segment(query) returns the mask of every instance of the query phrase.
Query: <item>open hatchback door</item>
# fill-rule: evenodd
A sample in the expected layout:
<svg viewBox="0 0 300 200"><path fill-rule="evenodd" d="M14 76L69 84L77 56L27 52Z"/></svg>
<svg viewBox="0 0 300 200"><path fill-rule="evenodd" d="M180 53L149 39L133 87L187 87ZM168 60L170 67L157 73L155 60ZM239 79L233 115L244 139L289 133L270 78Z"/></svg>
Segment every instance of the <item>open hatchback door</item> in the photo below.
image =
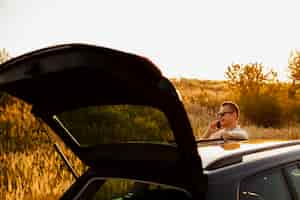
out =
<svg viewBox="0 0 300 200"><path fill-rule="evenodd" d="M183 105L170 81L164 77L157 67L148 60L142 57L106 48L82 44L66 44L43 49L20 56L0 65L0 89L27 102L32 105L32 114L44 120L63 141L89 168L86 173L76 179L74 183L60 199L95 199L95 195L105 182L107 177L141 181L141 186L153 183L181 189L188 193L189 198L200 198L204 193L207 184L202 171L202 163L197 151L197 147L189 121Z"/></svg>

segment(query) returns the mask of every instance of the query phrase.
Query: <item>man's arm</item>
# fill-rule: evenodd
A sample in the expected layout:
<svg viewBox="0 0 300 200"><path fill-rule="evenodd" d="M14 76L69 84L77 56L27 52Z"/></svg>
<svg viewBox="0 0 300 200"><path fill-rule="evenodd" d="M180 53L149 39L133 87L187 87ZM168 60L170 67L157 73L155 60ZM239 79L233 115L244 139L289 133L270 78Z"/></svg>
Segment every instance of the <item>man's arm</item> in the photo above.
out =
<svg viewBox="0 0 300 200"><path fill-rule="evenodd" d="M211 135L212 135L218 131L220 130L217 128L217 124L218 120L214 120L216 121L211 122L208 127L205 133L203 134L202 139L207 139L211 137Z"/></svg>
<svg viewBox="0 0 300 200"><path fill-rule="evenodd" d="M212 129L208 128L204 134L203 133L202 139L208 139L214 132Z"/></svg>

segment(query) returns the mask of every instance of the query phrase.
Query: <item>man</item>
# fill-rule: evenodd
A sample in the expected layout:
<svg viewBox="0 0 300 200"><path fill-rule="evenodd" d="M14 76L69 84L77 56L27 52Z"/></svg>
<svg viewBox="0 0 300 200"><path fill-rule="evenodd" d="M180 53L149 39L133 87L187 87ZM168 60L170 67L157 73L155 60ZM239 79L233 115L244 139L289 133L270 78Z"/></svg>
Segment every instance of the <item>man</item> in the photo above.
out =
<svg viewBox="0 0 300 200"><path fill-rule="evenodd" d="M224 101L226 102L223 102L217 115L218 119L211 122L207 130L202 138L205 139L222 139L226 140L231 139L248 139L248 134L245 130L241 129L239 125L238 126L239 109L238 105L233 102L229 101Z"/></svg>

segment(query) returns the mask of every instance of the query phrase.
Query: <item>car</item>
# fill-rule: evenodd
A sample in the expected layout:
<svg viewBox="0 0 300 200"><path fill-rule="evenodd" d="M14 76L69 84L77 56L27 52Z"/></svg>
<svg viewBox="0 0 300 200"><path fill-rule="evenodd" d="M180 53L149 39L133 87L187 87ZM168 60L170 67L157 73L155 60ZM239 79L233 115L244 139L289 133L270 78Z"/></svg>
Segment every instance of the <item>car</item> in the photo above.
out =
<svg viewBox="0 0 300 200"><path fill-rule="evenodd" d="M203 162L203 172L207 177L208 190L206 194L206 199L239 199L243 200L258 199L299 199L299 192L300 168L299 170L300 141L277 140L263 139L251 139L244 141L200 141L198 149Z"/></svg>
<svg viewBox="0 0 300 200"><path fill-rule="evenodd" d="M196 141L188 116L177 90L173 85L149 59L133 54L109 48L86 44L63 44L37 50L12 59L0 65L0 89L32 105L32 113L46 123L72 152L88 167L79 177L58 144L54 144L56 149L75 178L75 182L63 193L60 199L207 199L300 199L299 180L300 141L286 141L248 140L244 141L204 140Z"/></svg>

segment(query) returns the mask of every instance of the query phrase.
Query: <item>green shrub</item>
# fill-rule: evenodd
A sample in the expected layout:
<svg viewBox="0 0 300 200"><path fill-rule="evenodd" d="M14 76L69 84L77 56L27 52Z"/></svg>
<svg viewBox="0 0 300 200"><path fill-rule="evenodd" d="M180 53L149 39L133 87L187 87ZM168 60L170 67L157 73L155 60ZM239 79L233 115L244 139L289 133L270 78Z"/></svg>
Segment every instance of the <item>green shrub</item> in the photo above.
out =
<svg viewBox="0 0 300 200"><path fill-rule="evenodd" d="M282 119L281 121L282 110L280 106L279 102L277 98L271 95L263 94L256 96L242 96L239 103L240 104L241 110L245 118L246 118L250 121L258 126L269 127L277 127L281 125Z"/></svg>
<svg viewBox="0 0 300 200"><path fill-rule="evenodd" d="M151 107L132 105L108 105L106 106L94 106L68 111L57 115L66 127L79 142L79 143L87 145L93 145L105 143L115 143L131 141L165 142L174 140L168 121L164 114L160 111Z"/></svg>

